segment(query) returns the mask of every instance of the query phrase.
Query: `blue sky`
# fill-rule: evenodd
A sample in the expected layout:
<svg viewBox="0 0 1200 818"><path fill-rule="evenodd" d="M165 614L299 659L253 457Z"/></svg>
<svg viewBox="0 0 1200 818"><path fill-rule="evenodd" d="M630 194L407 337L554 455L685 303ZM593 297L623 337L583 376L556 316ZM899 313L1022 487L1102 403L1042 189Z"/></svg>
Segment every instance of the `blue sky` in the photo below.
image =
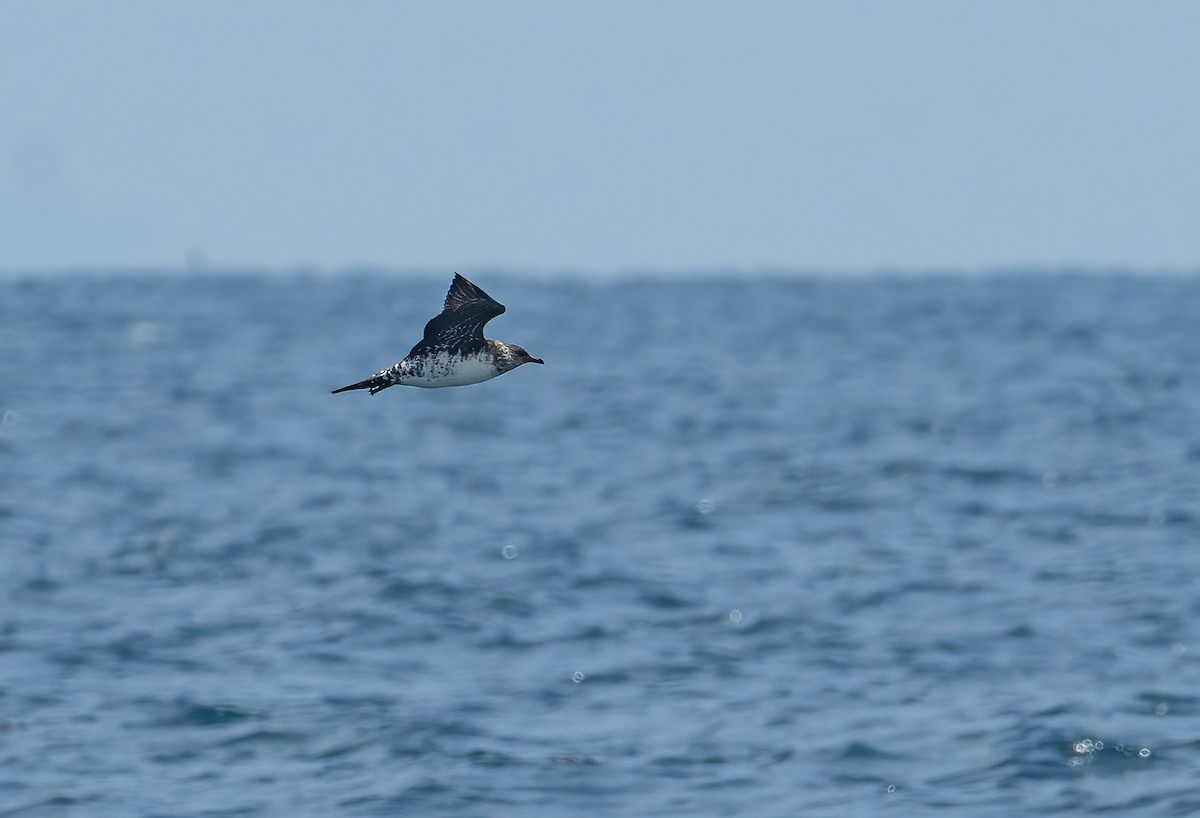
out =
<svg viewBox="0 0 1200 818"><path fill-rule="evenodd" d="M360 265L433 270L501 268L517 271L982 269L1026 264L1188 269L1200 267L1200 47L1200 2L997 2L443 2L0 2L0 270L207 265L340 269Z"/></svg>

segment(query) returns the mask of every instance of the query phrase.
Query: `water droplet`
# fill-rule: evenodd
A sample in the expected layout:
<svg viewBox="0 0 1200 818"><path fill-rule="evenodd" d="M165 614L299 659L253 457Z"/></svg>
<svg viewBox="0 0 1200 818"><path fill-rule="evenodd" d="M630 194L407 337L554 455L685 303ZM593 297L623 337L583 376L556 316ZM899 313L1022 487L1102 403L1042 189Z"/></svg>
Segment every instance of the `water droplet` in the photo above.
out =
<svg viewBox="0 0 1200 818"><path fill-rule="evenodd" d="M2 420L0 420L0 425L5 425L16 424L19 420L18 414L12 410L5 410Z"/></svg>
<svg viewBox="0 0 1200 818"><path fill-rule="evenodd" d="M897 790L896 789L895 785L888 785L887 788L887 792L889 793L893 793Z"/></svg>
<svg viewBox="0 0 1200 818"><path fill-rule="evenodd" d="M1164 702L1161 702L1155 706L1155 715L1160 717L1166 715L1170 712L1170 708L1168 704Z"/></svg>
<svg viewBox="0 0 1200 818"><path fill-rule="evenodd" d="M1151 754L1151 750L1147 748L1143 748L1139 751L1138 755L1143 758L1149 758Z"/></svg>
<svg viewBox="0 0 1200 818"><path fill-rule="evenodd" d="M703 515L707 515L713 511L714 505L713 501L708 498L701 498L696 504L696 508L699 513Z"/></svg>
<svg viewBox="0 0 1200 818"><path fill-rule="evenodd" d="M1104 743L1101 741L1096 741L1094 746L1096 750L1103 750L1104 748Z"/></svg>
<svg viewBox="0 0 1200 818"><path fill-rule="evenodd" d="M741 623L743 616L741 610L735 609L729 613L729 617L730 621L736 624Z"/></svg>
<svg viewBox="0 0 1200 818"><path fill-rule="evenodd" d="M1081 742L1075 744L1073 748L1075 753L1082 754L1087 752L1086 746Z"/></svg>
<svg viewBox="0 0 1200 818"><path fill-rule="evenodd" d="M572 681L576 684L580 684L585 679L585 675L579 671L575 671L572 676Z"/></svg>
<svg viewBox="0 0 1200 818"><path fill-rule="evenodd" d="M1118 752L1124 752L1124 745L1120 744L1116 744L1114 749Z"/></svg>
<svg viewBox="0 0 1200 818"><path fill-rule="evenodd" d="M1068 766L1074 767L1076 766L1080 766L1084 763L1084 759L1080 758L1070 758L1067 762Z"/></svg>
<svg viewBox="0 0 1200 818"><path fill-rule="evenodd" d="M1189 649L1187 645L1181 643L1173 646L1172 650L1175 655L1181 656L1187 653Z"/></svg>
<svg viewBox="0 0 1200 818"><path fill-rule="evenodd" d="M154 343L158 338L160 334L160 327L156 323L145 321L131 323L127 330L127 336L129 341L136 345L146 345Z"/></svg>
<svg viewBox="0 0 1200 818"><path fill-rule="evenodd" d="M518 550L516 546L509 543L502 548L502 554L505 559L511 560L517 558L518 554Z"/></svg>

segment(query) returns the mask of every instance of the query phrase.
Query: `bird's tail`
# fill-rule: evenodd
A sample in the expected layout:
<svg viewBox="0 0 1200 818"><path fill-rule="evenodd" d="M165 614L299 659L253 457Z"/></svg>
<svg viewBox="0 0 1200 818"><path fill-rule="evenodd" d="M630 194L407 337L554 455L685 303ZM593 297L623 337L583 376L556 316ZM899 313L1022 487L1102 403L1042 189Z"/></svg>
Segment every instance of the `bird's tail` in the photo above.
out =
<svg viewBox="0 0 1200 818"><path fill-rule="evenodd" d="M371 396L390 386L394 385L394 381L385 374L379 374L369 379L333 390L331 394L354 390L369 389Z"/></svg>

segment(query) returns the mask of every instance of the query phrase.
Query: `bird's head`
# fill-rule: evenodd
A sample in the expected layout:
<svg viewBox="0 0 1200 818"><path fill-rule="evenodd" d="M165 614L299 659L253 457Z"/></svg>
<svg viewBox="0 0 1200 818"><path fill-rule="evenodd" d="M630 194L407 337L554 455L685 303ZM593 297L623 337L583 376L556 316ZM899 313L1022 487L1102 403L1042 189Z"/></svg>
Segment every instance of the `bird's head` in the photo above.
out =
<svg viewBox="0 0 1200 818"><path fill-rule="evenodd" d="M507 344L506 347L512 361L512 368L528 363L545 364L542 359L534 357L527 352L524 348L514 344Z"/></svg>

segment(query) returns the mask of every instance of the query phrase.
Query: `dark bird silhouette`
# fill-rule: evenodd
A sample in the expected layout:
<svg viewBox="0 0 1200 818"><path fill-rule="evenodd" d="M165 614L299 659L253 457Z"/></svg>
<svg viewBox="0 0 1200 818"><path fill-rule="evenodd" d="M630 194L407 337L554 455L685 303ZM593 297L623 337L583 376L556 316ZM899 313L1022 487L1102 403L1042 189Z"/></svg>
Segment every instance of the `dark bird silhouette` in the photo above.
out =
<svg viewBox="0 0 1200 818"><path fill-rule="evenodd" d="M532 356L522 347L484 338L483 328L488 321L505 312L506 308L457 272L445 299L443 311L426 324L423 338L404 359L366 380L333 390L333 394L353 390L368 389L372 395L395 384L428 388L439 388L472 384L489 380L527 363L544 364L543 360Z"/></svg>

